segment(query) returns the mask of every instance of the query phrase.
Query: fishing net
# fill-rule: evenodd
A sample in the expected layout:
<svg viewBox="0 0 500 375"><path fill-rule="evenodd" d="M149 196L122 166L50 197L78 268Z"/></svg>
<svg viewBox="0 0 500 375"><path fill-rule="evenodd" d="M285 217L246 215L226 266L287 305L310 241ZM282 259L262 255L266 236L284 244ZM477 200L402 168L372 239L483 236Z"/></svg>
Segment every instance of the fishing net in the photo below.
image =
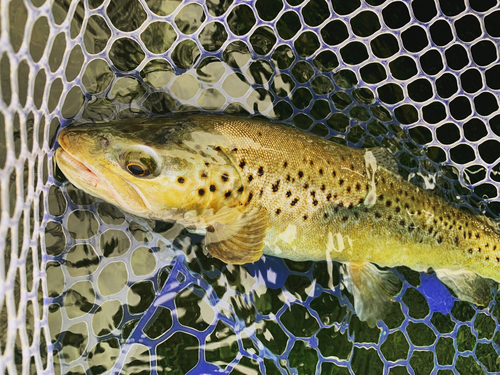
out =
<svg viewBox="0 0 500 375"><path fill-rule="evenodd" d="M497 0L418 0L410 1L358 0L195 0L79 0L6 0L0 1L0 168L1 189L0 254L0 374L213 374L479 374L500 372L497 297L484 309L458 300L431 274L419 274L401 266L394 271L405 283L386 319L371 329L353 313L353 300L342 284L337 264L286 261L268 256L251 265L231 266L206 256L200 246L202 237L171 224L141 220L74 188L52 163L58 129L73 121L88 122L196 111L260 117L287 122L303 130L354 147L386 146L396 157L403 177L437 193L453 204L496 218L499 214L500 158L499 64L500 12Z"/></svg>

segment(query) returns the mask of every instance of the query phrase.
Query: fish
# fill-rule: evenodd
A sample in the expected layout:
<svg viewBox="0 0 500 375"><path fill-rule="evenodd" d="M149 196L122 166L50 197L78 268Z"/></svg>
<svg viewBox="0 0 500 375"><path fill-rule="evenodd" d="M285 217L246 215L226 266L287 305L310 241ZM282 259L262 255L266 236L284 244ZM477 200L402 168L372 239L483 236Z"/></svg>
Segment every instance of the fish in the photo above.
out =
<svg viewBox="0 0 500 375"><path fill-rule="evenodd" d="M217 115L186 115L157 118L122 120L99 124L69 125L60 131L55 158L60 169L75 186L132 214L150 219L173 222L205 232L204 246L211 255L229 264L255 263L263 254L299 261L340 261L345 288L353 295L355 311L359 318L372 326L384 318L390 304L401 288L402 282L391 269L403 265L419 272L431 272L459 298L484 307L490 302L493 283L500 281L500 233L492 220L457 208L439 197L403 179L398 173L398 167L391 153L386 148L354 149L297 129L289 125L260 120Z"/></svg>

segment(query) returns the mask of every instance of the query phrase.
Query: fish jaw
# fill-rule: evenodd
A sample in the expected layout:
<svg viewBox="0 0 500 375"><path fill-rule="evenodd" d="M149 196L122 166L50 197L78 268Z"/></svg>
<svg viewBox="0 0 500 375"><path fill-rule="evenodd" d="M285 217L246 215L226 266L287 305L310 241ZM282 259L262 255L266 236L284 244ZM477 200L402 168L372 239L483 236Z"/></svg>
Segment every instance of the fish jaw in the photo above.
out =
<svg viewBox="0 0 500 375"><path fill-rule="evenodd" d="M68 180L78 188L90 194L116 205L123 207L126 211L143 216L150 210L146 201L143 196L133 184L117 175L109 173L107 177L96 168L83 160L89 160L88 156L82 159L75 157L75 154L86 155L85 147L80 147L87 142L80 142L80 137L76 134L63 130L59 136L59 142L61 147L56 150L55 157L57 164ZM123 199L124 194L118 194L118 189L126 190L126 195L127 199ZM100 169L106 171L107 168L100 165Z"/></svg>

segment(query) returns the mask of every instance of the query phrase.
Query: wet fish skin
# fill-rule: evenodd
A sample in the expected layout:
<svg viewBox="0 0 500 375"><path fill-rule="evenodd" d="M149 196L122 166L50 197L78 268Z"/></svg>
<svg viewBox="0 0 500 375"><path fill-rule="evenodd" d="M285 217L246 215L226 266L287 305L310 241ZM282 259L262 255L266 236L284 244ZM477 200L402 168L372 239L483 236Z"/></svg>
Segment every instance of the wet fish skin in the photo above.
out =
<svg viewBox="0 0 500 375"><path fill-rule="evenodd" d="M368 292L356 283L361 273L366 272L390 283L395 280L363 265L371 262L383 267L407 266L418 271L441 270L441 279L458 285L454 290L459 296L482 304L489 285L482 283L482 277L500 281L500 236L487 219L458 209L440 198L409 183L393 172L378 150L349 148L287 126L260 121L222 116L205 115L196 116L124 121L105 124L64 128L59 137L62 148L57 150L56 158L63 173L78 187L138 215L165 221L171 220L207 229L207 245L212 254L227 262L240 264L257 260L263 253L295 260L333 260L353 265L348 272L353 283L352 288L359 287L360 298ZM134 177L126 168L125 162L141 158L152 163L151 174L145 177ZM83 166L91 173L87 175L81 171ZM383 282L375 288L384 290Z"/></svg>

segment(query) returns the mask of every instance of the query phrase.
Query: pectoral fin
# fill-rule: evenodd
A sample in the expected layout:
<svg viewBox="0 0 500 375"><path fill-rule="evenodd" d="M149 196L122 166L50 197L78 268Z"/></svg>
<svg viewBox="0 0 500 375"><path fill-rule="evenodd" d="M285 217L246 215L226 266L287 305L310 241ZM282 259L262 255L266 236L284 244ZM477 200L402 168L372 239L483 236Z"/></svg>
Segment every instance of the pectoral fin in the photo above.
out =
<svg viewBox="0 0 500 375"><path fill-rule="evenodd" d="M393 302L393 297L401 290L402 282L391 270L381 270L371 263L345 263L343 269L343 278L347 288L354 297L354 305L356 313L361 321L366 321L370 327L374 327L378 321L383 319L389 306L389 302Z"/></svg>
<svg viewBox="0 0 500 375"><path fill-rule="evenodd" d="M492 282L488 279L483 278L475 273L470 271L458 270L440 269L435 271L438 279L450 289L451 289L456 296L461 300L471 302L477 305L483 306L487 306L491 299L491 292Z"/></svg>
<svg viewBox="0 0 500 375"><path fill-rule="evenodd" d="M212 223L207 229L207 234L205 238L205 244L211 255L227 263L234 264L243 264L257 261L261 257L268 224L268 214L264 207L247 214L233 213Z"/></svg>

